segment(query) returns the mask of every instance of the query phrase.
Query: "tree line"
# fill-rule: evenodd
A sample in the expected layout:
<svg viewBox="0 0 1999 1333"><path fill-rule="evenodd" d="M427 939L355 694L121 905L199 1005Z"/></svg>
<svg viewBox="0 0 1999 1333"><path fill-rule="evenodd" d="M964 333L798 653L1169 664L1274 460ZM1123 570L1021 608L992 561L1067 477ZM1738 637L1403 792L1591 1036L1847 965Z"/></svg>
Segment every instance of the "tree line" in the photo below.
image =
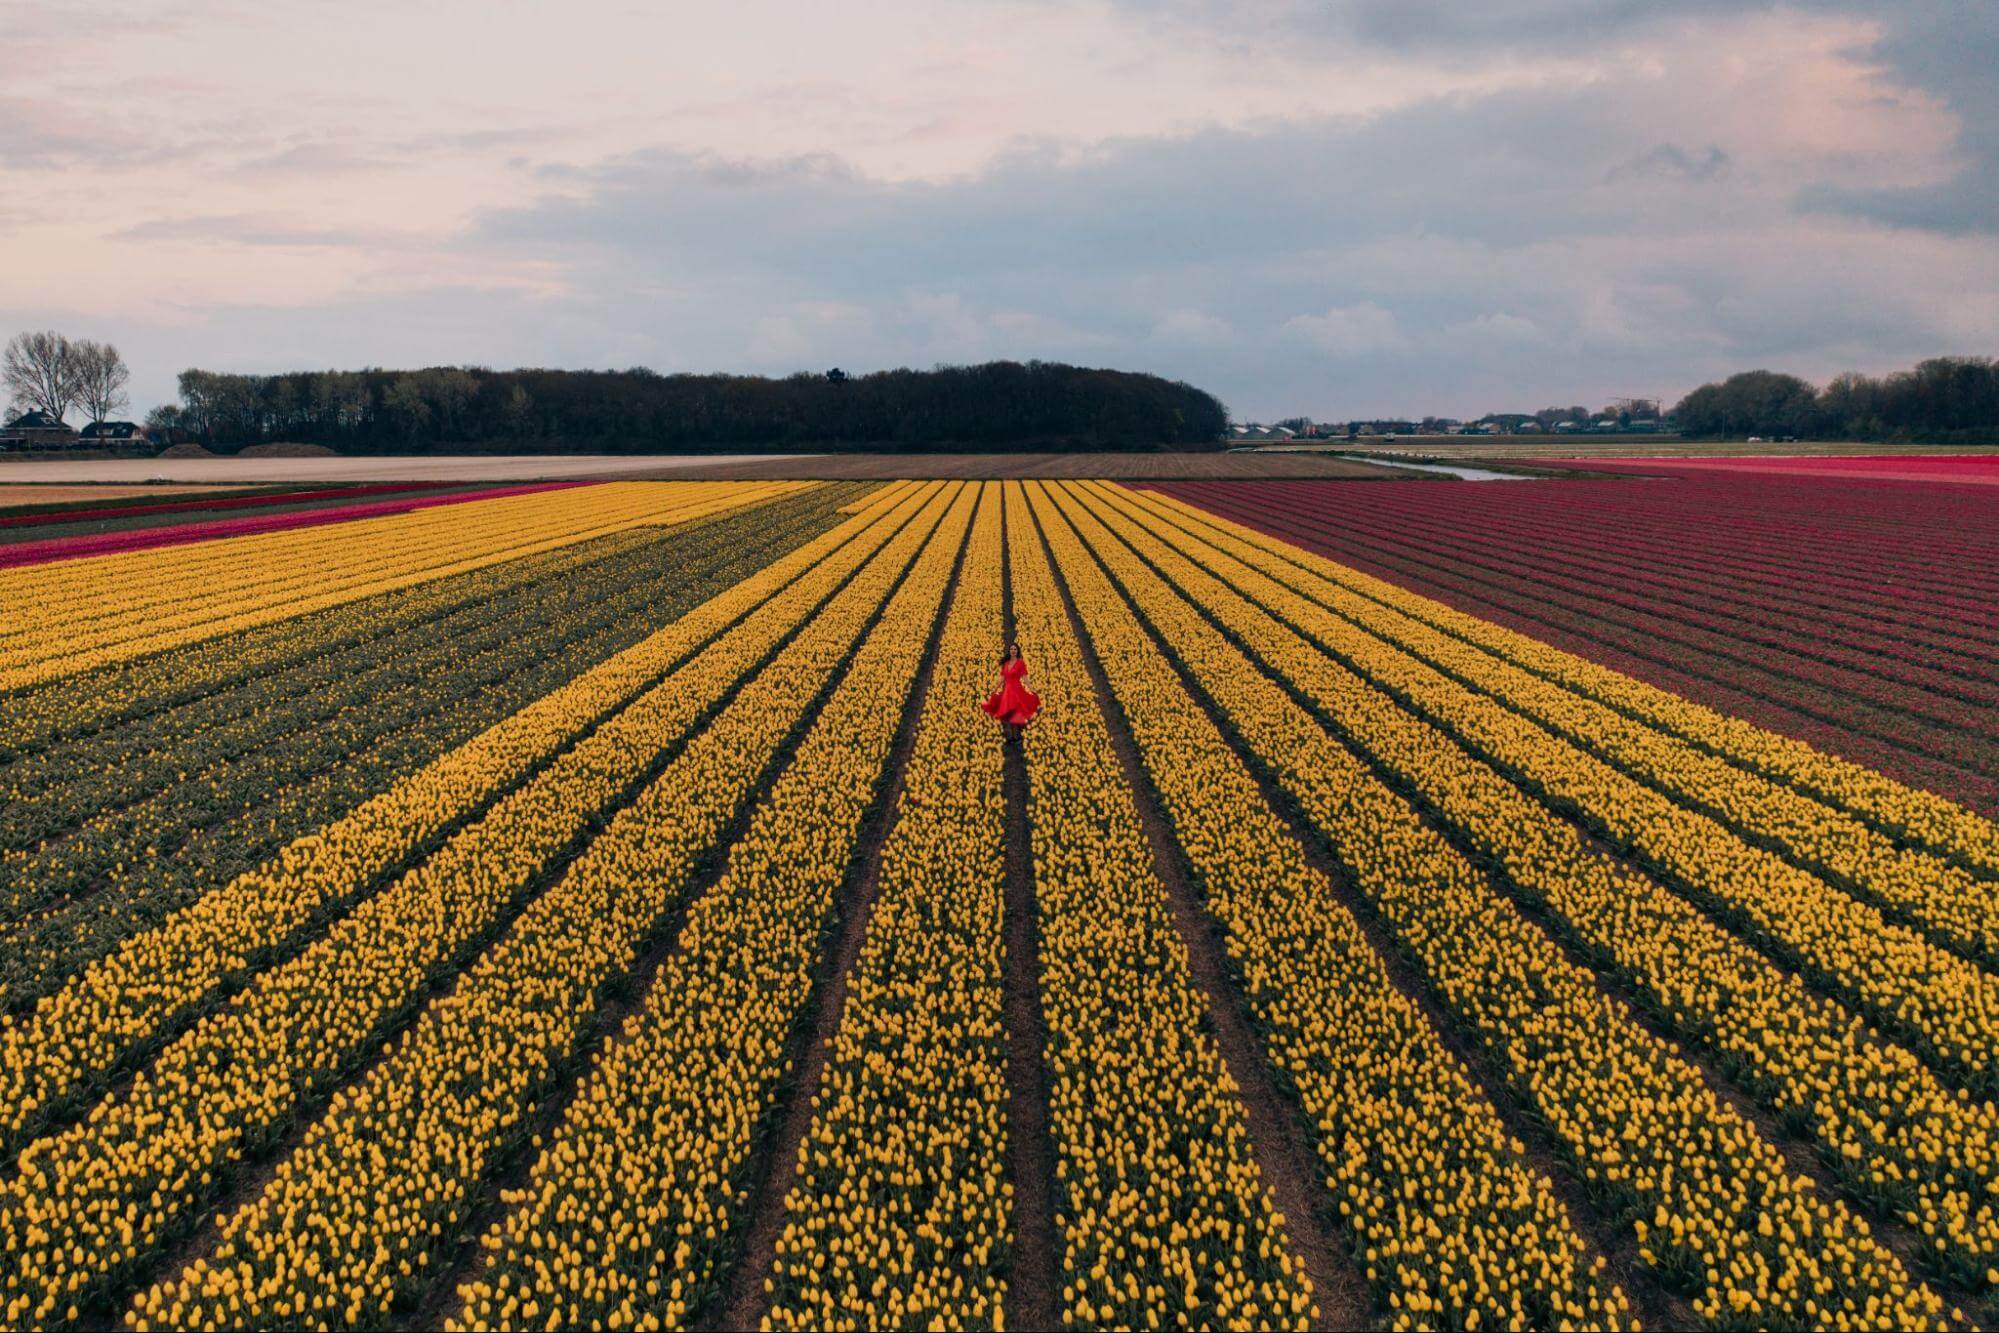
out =
<svg viewBox="0 0 1999 1333"><path fill-rule="evenodd" d="M1935 443L1999 443L1999 360L1974 357L1940 357L1923 361L1912 369L1877 378L1857 373L1841 374L1821 389L1796 376L1763 370L1744 372L1694 390L1678 405L1673 414L1680 433L1692 436L1739 437L1754 435L1808 439Z"/></svg>
<svg viewBox="0 0 1999 1333"><path fill-rule="evenodd" d="M62 423L71 411L80 408L90 424L102 423L128 407L129 370L115 345L71 338L53 331L21 332L10 340L0 358L0 380L4 382L9 397L9 417L39 410L57 423Z"/></svg>
<svg viewBox="0 0 1999 1333"><path fill-rule="evenodd" d="M1214 397L1187 384L1147 374L1038 362L1002 362L849 375L839 370L784 376L661 374L641 367L623 371L497 370L452 367L243 375L190 370L179 376L180 405L154 411L148 426L229 450L274 440L318 443L346 453L722 451L759 448L884 451L1021 449L1106 450L1212 447L1226 428L1226 408Z"/></svg>

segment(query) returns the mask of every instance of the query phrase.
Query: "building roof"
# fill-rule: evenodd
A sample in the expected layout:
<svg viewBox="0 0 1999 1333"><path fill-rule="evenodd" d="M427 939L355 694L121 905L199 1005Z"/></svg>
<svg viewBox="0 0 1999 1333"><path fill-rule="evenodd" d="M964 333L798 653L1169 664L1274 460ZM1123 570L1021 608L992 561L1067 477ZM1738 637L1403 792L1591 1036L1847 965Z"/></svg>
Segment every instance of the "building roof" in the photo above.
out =
<svg viewBox="0 0 1999 1333"><path fill-rule="evenodd" d="M23 414L8 424L9 429L29 430L36 429L59 430L67 429L66 423L42 410L35 410Z"/></svg>

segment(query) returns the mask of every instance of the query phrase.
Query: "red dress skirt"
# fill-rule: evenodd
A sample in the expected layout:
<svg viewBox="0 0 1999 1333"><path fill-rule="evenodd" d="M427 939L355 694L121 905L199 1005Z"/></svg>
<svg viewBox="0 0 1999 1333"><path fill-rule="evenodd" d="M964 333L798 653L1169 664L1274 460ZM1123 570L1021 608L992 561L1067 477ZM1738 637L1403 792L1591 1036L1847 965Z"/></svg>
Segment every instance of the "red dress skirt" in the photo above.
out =
<svg viewBox="0 0 1999 1333"><path fill-rule="evenodd" d="M985 711L1001 722L1024 726L1033 719L1040 705L1039 697L1024 687L1023 679L1028 669L1024 660L1018 658L1005 663L1001 669L1002 687L981 704Z"/></svg>

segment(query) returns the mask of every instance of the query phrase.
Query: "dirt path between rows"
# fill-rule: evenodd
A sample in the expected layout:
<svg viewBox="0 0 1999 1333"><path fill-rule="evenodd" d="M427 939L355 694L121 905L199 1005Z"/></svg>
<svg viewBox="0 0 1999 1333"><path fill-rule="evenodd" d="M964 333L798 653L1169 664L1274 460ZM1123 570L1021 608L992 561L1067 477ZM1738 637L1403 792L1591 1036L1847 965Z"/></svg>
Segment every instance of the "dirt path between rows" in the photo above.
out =
<svg viewBox="0 0 1999 1333"><path fill-rule="evenodd" d="M1045 1062L1046 1030L1040 992L1039 942L1024 748L1018 742L1007 747L1004 760L1005 834L1003 1010L1007 1051L1008 1108L1007 1165L1013 1188L1014 1239L1005 1304L1006 1326L1024 1331L1059 1327L1060 1250L1055 1224L1055 1156L1049 1122L1049 1095ZM1011 581L1010 538L1002 531L1003 619L1007 641L1016 633Z"/></svg>

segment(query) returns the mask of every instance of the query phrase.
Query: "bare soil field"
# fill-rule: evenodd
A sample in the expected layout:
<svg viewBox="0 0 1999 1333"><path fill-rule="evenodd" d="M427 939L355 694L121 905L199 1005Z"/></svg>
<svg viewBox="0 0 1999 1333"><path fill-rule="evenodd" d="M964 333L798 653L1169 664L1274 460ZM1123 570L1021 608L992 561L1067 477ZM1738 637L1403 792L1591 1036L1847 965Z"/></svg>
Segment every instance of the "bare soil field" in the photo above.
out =
<svg viewBox="0 0 1999 1333"><path fill-rule="evenodd" d="M103 460L68 459L0 461L0 491L10 483L141 483L156 480L178 483L202 483L208 489L219 483L260 483L424 481L489 482L683 476L689 467L754 461L767 463L784 455L724 455L626 456L601 455L437 456L200 457Z"/></svg>
<svg viewBox="0 0 1999 1333"><path fill-rule="evenodd" d="M218 489L215 484L95 485L87 484L0 484L0 509L28 506L63 504L87 501L106 501L141 498L175 499L193 495L214 493Z"/></svg>
<svg viewBox="0 0 1999 1333"><path fill-rule="evenodd" d="M1237 453L1172 453L847 454L718 461L709 466L676 468L675 478L853 480L912 479L996 480L1003 479L1246 480L1297 478L1354 480L1411 478L1411 474L1353 459L1317 454Z"/></svg>
<svg viewBox="0 0 1999 1333"><path fill-rule="evenodd" d="M1440 435L1369 439L1261 446L1259 451L1289 454L1316 452L1341 456L1375 454L1460 460L1524 460L1537 458L1740 457L1797 455L1824 456L1935 455L1991 452L1995 445L1951 446L1841 441L1759 442L1688 440L1675 436L1608 436L1530 435L1472 437Z"/></svg>
<svg viewBox="0 0 1999 1333"><path fill-rule="evenodd" d="M137 483L156 478L175 483L324 483L432 480L470 483L547 480L672 479L805 479L816 480L1082 478L1150 480L1373 479L1410 476L1358 460L1315 454L1235 453L986 454L393 456L385 457L224 457L0 462L0 492L11 488L3 483Z"/></svg>

